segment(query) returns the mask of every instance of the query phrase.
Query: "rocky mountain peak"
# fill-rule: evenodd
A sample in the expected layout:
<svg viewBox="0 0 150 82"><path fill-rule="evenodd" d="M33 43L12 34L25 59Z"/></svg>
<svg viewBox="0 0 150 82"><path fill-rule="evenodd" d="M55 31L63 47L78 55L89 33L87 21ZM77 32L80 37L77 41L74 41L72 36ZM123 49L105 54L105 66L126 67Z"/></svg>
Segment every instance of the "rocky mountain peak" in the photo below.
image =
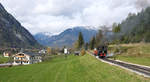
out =
<svg viewBox="0 0 150 82"><path fill-rule="evenodd" d="M4 10L4 8L0 2L0 10Z"/></svg>
<svg viewBox="0 0 150 82"><path fill-rule="evenodd" d="M97 31L95 30L85 28L87 27L82 26L78 26L76 27L70 28L65 30L59 34L58 35L54 35L50 37L46 36L43 36L43 34L37 35L34 36L39 43L46 46L57 47L61 47L66 46L71 47L73 44L78 38L79 31L80 33L81 31L84 37L85 42L89 42L89 41L91 38L92 37L95 35L96 35Z"/></svg>
<svg viewBox="0 0 150 82"><path fill-rule="evenodd" d="M0 4L0 45L1 49L3 47L10 47L8 48L13 47L13 48L16 47L32 47L39 46L39 45L32 35L30 34L28 30L23 27L13 16L6 11L1 3Z"/></svg>

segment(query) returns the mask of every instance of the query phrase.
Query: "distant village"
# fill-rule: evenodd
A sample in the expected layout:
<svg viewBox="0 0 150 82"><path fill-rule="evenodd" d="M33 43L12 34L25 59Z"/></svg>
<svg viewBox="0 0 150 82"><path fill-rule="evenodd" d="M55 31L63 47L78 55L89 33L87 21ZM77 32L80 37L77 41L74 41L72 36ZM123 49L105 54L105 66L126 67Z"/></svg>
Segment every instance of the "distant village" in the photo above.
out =
<svg viewBox="0 0 150 82"><path fill-rule="evenodd" d="M0 50L1 54L3 54L3 57L9 58L11 60L7 63L11 63L13 65L26 65L30 64L39 63L43 61L48 58L49 58L49 56L53 54L54 55L61 55L62 53L67 54L71 52L71 49L66 49L68 48L62 49L55 49L51 48L43 49L22 49L13 48L9 49L5 49L1 50L3 49Z"/></svg>
<svg viewBox="0 0 150 82"><path fill-rule="evenodd" d="M10 57L12 60L8 63L12 63L12 65L21 65L19 64L24 65L26 65L36 63L42 62L42 56L46 54L47 50L43 49L42 49L37 52L37 50L31 52L31 50L29 53L29 50L24 51L22 48L19 52L17 49L11 49L10 51L6 50L7 51L3 51L2 55L3 53L3 57Z"/></svg>

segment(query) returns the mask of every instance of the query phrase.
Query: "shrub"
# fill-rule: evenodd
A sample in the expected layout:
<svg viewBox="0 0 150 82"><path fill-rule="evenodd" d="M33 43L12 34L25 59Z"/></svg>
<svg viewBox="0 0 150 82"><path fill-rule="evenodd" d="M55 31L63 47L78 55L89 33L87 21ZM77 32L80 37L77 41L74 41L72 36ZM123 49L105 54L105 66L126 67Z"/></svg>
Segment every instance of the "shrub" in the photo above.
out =
<svg viewBox="0 0 150 82"><path fill-rule="evenodd" d="M83 49L80 54L83 56L86 54L86 51Z"/></svg>

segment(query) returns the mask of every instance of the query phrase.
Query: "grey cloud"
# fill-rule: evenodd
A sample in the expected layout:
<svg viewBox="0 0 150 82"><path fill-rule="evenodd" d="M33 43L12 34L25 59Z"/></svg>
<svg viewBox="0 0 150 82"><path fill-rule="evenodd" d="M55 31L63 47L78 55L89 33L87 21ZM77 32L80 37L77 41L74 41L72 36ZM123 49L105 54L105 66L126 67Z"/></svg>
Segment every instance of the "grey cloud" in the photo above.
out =
<svg viewBox="0 0 150 82"><path fill-rule="evenodd" d="M62 15L67 16L71 16L72 14L81 12L94 1L90 0L49 0L51 1L47 1L47 3L37 5L34 10L34 13L44 14L42 13L56 16Z"/></svg>
<svg viewBox="0 0 150 82"><path fill-rule="evenodd" d="M138 12L139 11L136 7L135 5L137 5L137 0L1 0L2 3L8 11L20 21L24 27L26 27L30 32L34 34L38 32L51 32L53 33L60 32L68 28L75 26L94 26L98 27L100 25L110 25L114 22L119 22L126 18L129 12L134 13Z"/></svg>

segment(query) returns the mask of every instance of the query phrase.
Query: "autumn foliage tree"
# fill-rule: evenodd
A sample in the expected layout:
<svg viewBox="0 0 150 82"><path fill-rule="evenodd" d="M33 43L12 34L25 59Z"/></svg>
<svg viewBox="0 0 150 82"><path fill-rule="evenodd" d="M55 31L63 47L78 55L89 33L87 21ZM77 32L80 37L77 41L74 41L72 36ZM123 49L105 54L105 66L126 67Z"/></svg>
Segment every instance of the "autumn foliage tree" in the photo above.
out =
<svg viewBox="0 0 150 82"><path fill-rule="evenodd" d="M51 54L51 48L49 47L47 47L47 54Z"/></svg>

